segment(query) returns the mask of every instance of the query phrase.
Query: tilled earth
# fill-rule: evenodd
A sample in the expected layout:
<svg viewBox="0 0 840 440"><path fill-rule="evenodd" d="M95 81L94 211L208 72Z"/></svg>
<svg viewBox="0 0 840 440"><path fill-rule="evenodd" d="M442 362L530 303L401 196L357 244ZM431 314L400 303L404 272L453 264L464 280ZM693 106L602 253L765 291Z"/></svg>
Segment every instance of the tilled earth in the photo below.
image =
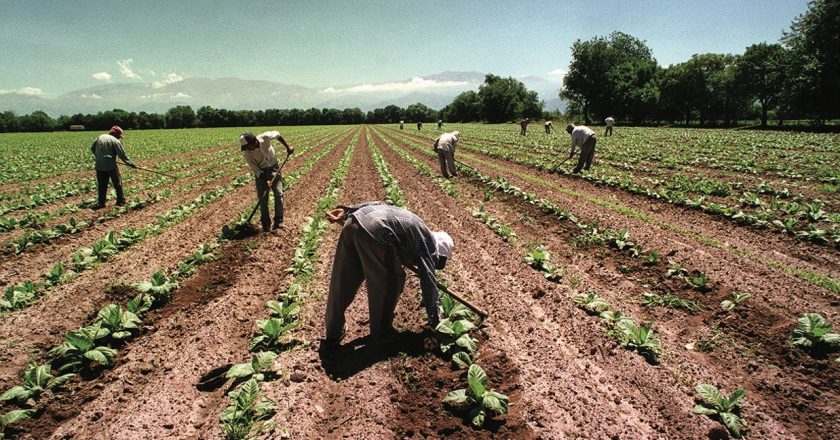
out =
<svg viewBox="0 0 840 440"><path fill-rule="evenodd" d="M147 316L141 334L121 349L114 367L70 383L36 418L11 431L12 438L119 439L222 438L217 417L227 403L225 386L204 392L195 388L202 374L222 364L245 362L255 320L266 318L265 303L292 282L287 272L304 223L326 188L332 172L356 133L355 150L339 198L341 205L382 199L385 194L366 139L369 134L403 191L408 206L434 230L447 230L456 242L455 254L442 275L450 287L486 309L491 315L477 332L479 360L490 378L490 387L510 396L510 411L478 429L441 403L447 392L466 386L465 373L453 369L424 323L417 280L410 275L397 309L398 336L388 344L369 340L365 286L347 312L348 333L340 347L322 347L325 302L339 227L331 224L321 243L314 275L306 286L296 347L279 356L280 378L262 385L265 395L277 403L276 427L266 438L623 438L727 438L720 422L692 413L698 383L712 383L728 393L741 386L748 391L743 410L752 438L831 438L840 432L840 374L835 357L816 359L786 344L797 315L817 310L831 322L840 322L837 297L787 272L662 226L667 224L733 244L753 256L769 256L793 267L837 275L837 252L780 237L771 237L710 220L701 214L605 189L585 181L548 174L474 153L458 158L488 175L498 176L567 208L570 213L615 229L628 228L634 241L662 256L654 266L603 245L576 246L577 226L547 215L528 203L490 190L465 175L452 180L459 193L450 197L383 141L387 139L436 171L438 161L405 142L409 138L429 148L427 139L364 126L334 139L335 147L285 195L285 229L229 242L213 253L218 255L173 293L173 302ZM1 318L0 381L4 390L18 381L25 364L112 300L122 302L134 292L120 285L146 279L156 266L170 267L254 202L251 184L223 197L180 224L57 289L39 303ZM616 345L594 317L577 308L571 299L581 292L595 292L626 315L652 321L664 347L658 365ZM541 242L565 272L561 282L550 281L522 261L526 248ZM702 293L665 276L666 256L709 275L711 290ZM698 302L700 311L644 307L638 299L647 291L672 294ZM479 204L518 234L516 243L508 243L470 214ZM617 200L659 220L655 224L623 216L590 199ZM141 226L178 202L173 200L114 222L114 226ZM59 249L82 245L71 238L21 266L20 273L36 274ZM718 305L734 291L749 292L753 298L726 314ZM324 147L319 145L287 164L287 174ZM552 183L554 187L521 177L526 173ZM103 233L99 230L79 235L88 239Z"/></svg>

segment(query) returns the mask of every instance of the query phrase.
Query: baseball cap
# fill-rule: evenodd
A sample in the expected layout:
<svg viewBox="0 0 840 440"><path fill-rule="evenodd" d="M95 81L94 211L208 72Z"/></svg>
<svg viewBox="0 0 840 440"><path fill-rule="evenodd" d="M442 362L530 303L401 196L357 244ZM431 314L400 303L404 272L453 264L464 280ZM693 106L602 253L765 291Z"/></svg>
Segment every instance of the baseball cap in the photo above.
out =
<svg viewBox="0 0 840 440"><path fill-rule="evenodd" d="M109 134L119 139L121 139L124 135L123 129L117 125L113 125L109 131Z"/></svg>
<svg viewBox="0 0 840 440"><path fill-rule="evenodd" d="M437 254L440 256L446 257L447 259L451 257L454 249L454 243L450 235L443 231L437 231L432 233L435 239Z"/></svg>
<svg viewBox="0 0 840 440"><path fill-rule="evenodd" d="M245 132L241 134L239 138L241 147L242 146L244 146L252 144L255 140L255 136L250 132Z"/></svg>

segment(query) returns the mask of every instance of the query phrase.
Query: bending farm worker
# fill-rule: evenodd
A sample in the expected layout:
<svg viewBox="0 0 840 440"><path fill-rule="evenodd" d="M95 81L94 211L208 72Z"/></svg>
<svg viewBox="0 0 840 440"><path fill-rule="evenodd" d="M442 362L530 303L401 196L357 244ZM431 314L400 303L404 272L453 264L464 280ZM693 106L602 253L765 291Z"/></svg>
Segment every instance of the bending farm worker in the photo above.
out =
<svg viewBox="0 0 840 440"><path fill-rule="evenodd" d="M379 202L370 202L351 206L340 206L326 214L330 222L343 224L334 259L327 303L326 318L326 344L339 344L345 333L345 311L353 301L359 287L364 280L368 290L369 323L371 336L378 339L387 339L395 333L393 326L394 312L405 283L404 265L415 268L418 275L429 327L435 328L439 321L438 309L439 301L435 270L442 270L452 254L454 245L450 236L444 231L432 232L417 215L407 210Z"/></svg>
<svg viewBox="0 0 840 440"><path fill-rule="evenodd" d="M454 131L450 133L445 133L436 139L433 145L433 149L438 155L442 176L446 178L458 176L455 164L454 154L460 137L459 131Z"/></svg>
<svg viewBox="0 0 840 440"><path fill-rule="evenodd" d="M440 131L442 128L444 124L442 119L438 121L437 126L438 131Z"/></svg>
<svg viewBox="0 0 840 440"><path fill-rule="evenodd" d="M116 158L118 157L125 162L127 166L134 168L137 166L126 155L124 151L120 140L124 135L121 127L115 125L110 129L109 133L98 136L91 146L91 150L95 157L95 167L97 179L98 191L98 204L92 209L99 209L104 208L107 194L109 179L113 185L116 193L116 206L123 206L125 203L124 194L119 169L117 165Z"/></svg>
<svg viewBox="0 0 840 440"><path fill-rule="evenodd" d="M400 130L403 130L404 128L404 120L400 120L399 123Z"/></svg>
<svg viewBox="0 0 840 440"><path fill-rule="evenodd" d="M418 132L420 129L421 131L422 126L422 122L421 121L417 121L419 122L416 122Z"/></svg>
<svg viewBox="0 0 840 440"><path fill-rule="evenodd" d="M528 118L524 118L520 120L520 122L521 130L520 135L525 136L526 134L527 127L530 122Z"/></svg>
<svg viewBox="0 0 840 440"><path fill-rule="evenodd" d="M612 117L614 116L610 116L605 119L606 128L605 129L605 137L610 136L613 134L613 127L615 124L615 119Z"/></svg>
<svg viewBox="0 0 840 440"><path fill-rule="evenodd" d="M577 166L574 168L573 173L579 173L582 169L589 170L592 162L594 158L595 148L597 140L595 132L586 126L581 125L577 126L571 124L567 126L566 130L571 136L571 149L569 158L573 157L577 146L580 146L581 151Z"/></svg>
<svg viewBox="0 0 840 440"><path fill-rule="evenodd" d="M552 122L553 121L549 120L544 123L545 133L547 134L551 134L552 128Z"/></svg>
<svg viewBox="0 0 840 440"><path fill-rule="evenodd" d="M278 140L286 149L289 156L295 151L277 131L269 131L256 136L249 132L242 133L240 138L241 153L255 176L255 182L261 217L262 228L264 232L282 227L284 212L282 193L282 177L278 171L278 162L271 140ZM274 197L274 220L272 224L268 209L268 200L263 198L270 186Z"/></svg>

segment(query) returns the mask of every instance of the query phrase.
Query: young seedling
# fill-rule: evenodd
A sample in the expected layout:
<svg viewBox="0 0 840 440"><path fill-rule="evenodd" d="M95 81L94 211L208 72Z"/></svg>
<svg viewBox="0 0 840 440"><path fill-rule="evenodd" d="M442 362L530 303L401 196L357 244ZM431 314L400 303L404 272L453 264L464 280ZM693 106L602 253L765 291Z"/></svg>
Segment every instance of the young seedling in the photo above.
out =
<svg viewBox="0 0 840 440"><path fill-rule="evenodd" d="M38 411L35 409L25 409L21 410L13 410L7 413L0 415L0 440L5 439L5 429L10 426L21 422L31 418Z"/></svg>
<svg viewBox="0 0 840 440"><path fill-rule="evenodd" d="M169 301L171 297L171 292L178 288L178 282L168 277L162 269L159 269L154 272L150 280L139 283L134 287L142 293L148 293L152 298L154 304L156 305L165 303Z"/></svg>
<svg viewBox="0 0 840 440"><path fill-rule="evenodd" d="M57 356L64 360L59 371L66 371L81 367L89 367L95 364L105 366L110 366L117 353L117 350L104 346L97 345L97 341L108 336L109 331L98 324L93 326L83 327L75 331L68 332L65 338L65 342L49 351L48 355Z"/></svg>
<svg viewBox="0 0 840 440"><path fill-rule="evenodd" d="M449 404L459 410L467 411L468 417L473 425L479 427L483 426L488 416L494 414L506 414L508 411L509 397L494 390L487 388L488 382L488 377L482 368L476 364L472 364L469 368L467 375L469 388L452 391L444 398L444 403Z"/></svg>
<svg viewBox="0 0 840 440"><path fill-rule="evenodd" d="M121 340L130 338L142 322L138 316L134 312L124 309L119 305L111 304L102 308L97 315L97 321L102 327L110 332L110 337L115 340Z"/></svg>
<svg viewBox="0 0 840 440"><path fill-rule="evenodd" d="M447 318L441 320L437 326L436 331L440 336L441 341L440 346L443 353L455 353L459 351L465 351L468 353L474 353L477 349L477 342L468 334L474 327L473 323L466 319L458 319L454 321Z"/></svg>
<svg viewBox="0 0 840 440"><path fill-rule="evenodd" d="M39 288L41 287L41 283L34 283L31 281L26 281L24 283L7 288L6 292L0 299L0 311L5 311L19 309L31 304L37 297Z"/></svg>
<svg viewBox="0 0 840 440"><path fill-rule="evenodd" d="M748 293L743 293L733 292L730 300L724 300L719 304L723 310L727 312L734 310L737 305L749 299L752 296Z"/></svg>
<svg viewBox="0 0 840 440"><path fill-rule="evenodd" d="M37 399L44 391L51 390L59 387L76 375L71 373L62 375L55 377L51 374L51 366L49 363L40 365L33 361L27 367L24 373L24 384L13 387L0 395L0 400L5 401L13 400L19 402L24 402L30 399Z"/></svg>
<svg viewBox="0 0 840 440"><path fill-rule="evenodd" d="M680 278L688 276L688 271L682 267L679 263L673 262L669 262L669 267L665 274L666 278L670 278L675 277Z"/></svg>
<svg viewBox="0 0 840 440"><path fill-rule="evenodd" d="M687 285L699 291L704 292L711 290L707 276L703 272L697 271L695 276L686 276L685 279Z"/></svg>
<svg viewBox="0 0 840 440"><path fill-rule="evenodd" d="M544 277L550 281L559 282L561 281L564 275L563 270L559 268L555 268L551 262L551 255L542 245L538 245L524 256L524 260L528 265L537 270L543 272Z"/></svg>
<svg viewBox="0 0 840 440"><path fill-rule="evenodd" d="M741 438L748 426L746 421L740 416L740 412L742 401L746 394L745 390L740 388L735 390L729 398L725 397L717 388L712 385L706 384L700 384L696 386L696 390L701 399L701 403L697 404L692 411L696 414L701 414L718 418L735 438Z"/></svg>
<svg viewBox="0 0 840 440"><path fill-rule="evenodd" d="M639 325L632 321L625 321L621 323L619 328L622 334L622 345L626 348L636 351L647 359L650 363L657 363L661 352L661 345L659 340L652 330L653 322L643 323Z"/></svg>
<svg viewBox="0 0 840 440"><path fill-rule="evenodd" d="M269 399L261 397L259 383L253 378L245 382L237 389L229 393L230 405L224 409L220 416L220 422L225 438L229 440L242 440L254 438L261 433L275 426L271 420L276 411L276 404Z"/></svg>
<svg viewBox="0 0 840 440"><path fill-rule="evenodd" d="M48 284L53 285L58 285L66 282L73 278L77 275L74 271L67 269L61 262L57 262L53 267L50 272L44 273L43 276L46 279Z"/></svg>
<svg viewBox="0 0 840 440"><path fill-rule="evenodd" d="M587 293L582 293L575 296L573 302L588 313L594 315L598 315L601 313L610 309L610 305L602 298L591 292L585 292Z"/></svg>
<svg viewBox="0 0 840 440"><path fill-rule="evenodd" d="M655 265L658 261L658 255L657 251L653 250L651 250L644 258L644 262L642 263L646 266L651 266Z"/></svg>
<svg viewBox="0 0 840 440"><path fill-rule="evenodd" d="M288 322L281 318L273 317L266 320L257 320L257 326L260 332L250 340L249 350L253 352L284 348L284 343L281 342L281 337L291 330L296 328L300 325L299 321Z"/></svg>
<svg viewBox="0 0 840 440"><path fill-rule="evenodd" d="M701 307L699 304L693 301L684 299L672 294L661 295L650 292L647 292L642 295L641 302L644 305L650 307L666 307L678 309L683 309L693 313L699 311Z"/></svg>
<svg viewBox="0 0 840 440"><path fill-rule="evenodd" d="M840 334L836 333L831 333L832 328L832 324L828 323L820 314L814 313L807 313L798 319L797 327L793 331L791 335L791 344L795 346L800 346L807 350L816 351L831 351L840 347Z"/></svg>
<svg viewBox="0 0 840 440"><path fill-rule="evenodd" d="M224 376L227 378L252 378L259 382L263 381L277 373L272 369L278 355L273 352L260 352L253 355L251 362L233 365Z"/></svg>

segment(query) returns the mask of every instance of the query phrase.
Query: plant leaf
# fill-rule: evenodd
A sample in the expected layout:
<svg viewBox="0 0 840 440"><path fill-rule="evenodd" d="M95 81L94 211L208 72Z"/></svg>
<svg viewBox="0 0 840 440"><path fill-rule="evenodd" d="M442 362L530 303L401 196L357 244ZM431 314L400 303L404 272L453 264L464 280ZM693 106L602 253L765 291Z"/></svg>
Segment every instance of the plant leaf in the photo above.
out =
<svg viewBox="0 0 840 440"><path fill-rule="evenodd" d="M252 363L243 363L241 364L236 364L229 368L225 375L226 378L236 378L247 377L253 375L255 371L254 370Z"/></svg>
<svg viewBox="0 0 840 440"><path fill-rule="evenodd" d="M444 403L449 403L458 406L462 405L466 403L470 400L466 393L466 389L459 389L450 392L446 395L444 399Z"/></svg>
<svg viewBox="0 0 840 440"><path fill-rule="evenodd" d="M724 398L718 389L712 385L708 384L700 384L695 387L697 393L700 395L704 402L712 406L716 409L721 409L721 404Z"/></svg>
<svg viewBox="0 0 840 440"><path fill-rule="evenodd" d="M475 395L479 398L481 398L485 392L488 381L488 377L482 368L476 364L472 364L469 368L467 377L469 385Z"/></svg>

